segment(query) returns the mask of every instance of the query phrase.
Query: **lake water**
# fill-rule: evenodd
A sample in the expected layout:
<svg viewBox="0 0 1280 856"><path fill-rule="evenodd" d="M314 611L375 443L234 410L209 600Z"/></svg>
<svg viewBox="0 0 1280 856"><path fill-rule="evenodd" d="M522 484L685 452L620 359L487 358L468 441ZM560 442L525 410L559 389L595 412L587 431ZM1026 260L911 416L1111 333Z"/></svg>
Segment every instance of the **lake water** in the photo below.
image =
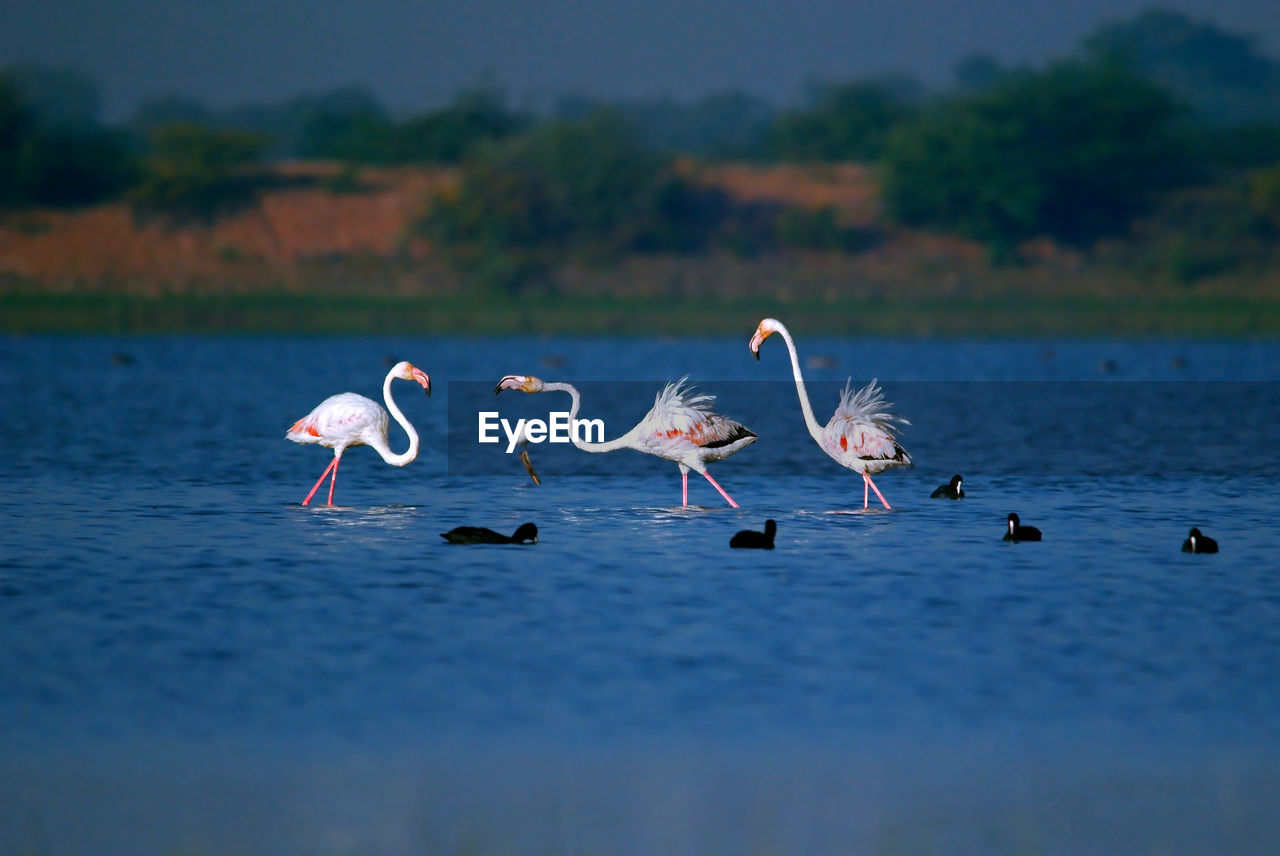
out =
<svg viewBox="0 0 1280 856"><path fill-rule="evenodd" d="M818 418L826 422L845 377L876 378L910 424L900 437L916 464L875 477L894 510L862 509L861 479L823 456L803 429L784 345L771 339L752 361L745 331L736 340L13 338L0 340L0 852L22 854L1276 853L1280 848L1280 343L864 341L799 338ZM475 442L475 413L568 410L566 395L491 395L494 382L512 372L582 383L585 417L602 417L612 438L644 414L661 384L686 374L761 439L710 471L743 507L733 510L695 473L684 510L675 465L627 451L593 457L551 444L531 449L544 481L535 487L513 455ZM344 456L333 508L299 505L332 455L283 440L285 429L329 394L349 390L377 398L387 367L405 358L432 374L434 396L401 382L395 396L423 437L418 461L393 469L364 447ZM437 534L464 523L508 531L529 519L541 530L537 546L449 547ZM729 536L773 517L780 528L774 552L729 551ZM1041 544L1002 543L1008 511L1045 531ZM1220 555L1185 555L1178 550L1191 525L1220 540ZM928 499L954 473L964 474L967 499Z"/></svg>

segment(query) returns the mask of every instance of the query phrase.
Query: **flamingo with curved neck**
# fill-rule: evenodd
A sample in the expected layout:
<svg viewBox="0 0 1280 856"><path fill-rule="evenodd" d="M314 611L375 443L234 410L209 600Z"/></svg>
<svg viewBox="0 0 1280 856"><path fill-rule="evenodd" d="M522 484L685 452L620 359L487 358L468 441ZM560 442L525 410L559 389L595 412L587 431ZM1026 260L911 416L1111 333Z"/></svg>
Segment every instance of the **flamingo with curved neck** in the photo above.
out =
<svg viewBox="0 0 1280 856"><path fill-rule="evenodd" d="M394 401L391 391L392 381L396 379L413 380L420 384L430 396L430 376L408 362L402 361L389 370L383 384L383 396L387 410L365 396L349 392L330 396L288 430L286 439L300 443L317 444L334 449L334 458L301 504L308 505L325 478L330 477L328 505L333 506L333 494L339 462L344 451L351 446L365 445L373 448L388 465L401 467L415 460L419 451L419 435ZM409 446L405 452L397 454L390 449L388 439L388 410L408 436Z"/></svg>
<svg viewBox="0 0 1280 856"><path fill-rule="evenodd" d="M886 509L891 508L869 475L897 466L910 465L910 457L894 438L892 423L909 424L906 419L891 413L875 380L856 392L847 384L835 413L825 426L818 423L808 396L793 338L785 326L774 318L764 318L759 324L749 343L752 354L758 361L761 344L774 333L781 335L789 353L796 388L804 420L809 432L821 449L841 465L860 473L864 481L864 509L868 507L867 487L873 490Z"/></svg>
<svg viewBox="0 0 1280 856"><path fill-rule="evenodd" d="M576 448L589 453L607 453L625 447L677 463L682 476L682 507L688 507L688 471L693 470L703 475L733 508L740 507L707 471L706 463L722 460L755 441L757 436L743 425L711 411L712 395L696 394L685 387L685 378L668 384L656 395L653 407L633 428L612 440L596 443L582 439L575 430L569 432L570 440ZM505 389L514 389L527 393L556 391L569 393L572 402L568 419L570 425L574 425L581 406L581 395L575 386L564 382L547 382L532 376L509 375L502 378L495 387L495 395Z"/></svg>

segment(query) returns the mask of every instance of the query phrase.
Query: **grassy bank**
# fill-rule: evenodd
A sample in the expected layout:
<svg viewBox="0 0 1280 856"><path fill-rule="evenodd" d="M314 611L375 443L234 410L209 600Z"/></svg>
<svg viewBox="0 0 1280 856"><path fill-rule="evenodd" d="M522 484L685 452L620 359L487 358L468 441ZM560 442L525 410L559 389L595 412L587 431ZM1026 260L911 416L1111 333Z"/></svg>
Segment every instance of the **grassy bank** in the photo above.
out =
<svg viewBox="0 0 1280 856"><path fill-rule="evenodd" d="M1280 334L1280 296L1218 297L1172 294L1154 297L1038 296L956 297L922 299L860 298L825 300L571 297L380 297L263 295L142 297L119 295L0 294L0 330L10 334L48 333L171 334L176 333L350 335L747 335L761 317L774 314L811 333L839 335L978 337L1038 337L1169 336L1203 338L1273 337Z"/></svg>

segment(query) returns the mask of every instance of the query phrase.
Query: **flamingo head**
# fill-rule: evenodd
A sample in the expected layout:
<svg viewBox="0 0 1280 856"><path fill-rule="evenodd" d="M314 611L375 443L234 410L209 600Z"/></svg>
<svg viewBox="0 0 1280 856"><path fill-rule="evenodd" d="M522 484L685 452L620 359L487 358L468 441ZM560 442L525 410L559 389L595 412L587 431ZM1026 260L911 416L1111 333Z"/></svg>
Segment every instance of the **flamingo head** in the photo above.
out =
<svg viewBox="0 0 1280 856"><path fill-rule="evenodd" d="M764 340L777 331L782 328L781 323L772 318L765 318L758 324L757 328L750 341L749 346L754 357L759 361L759 349Z"/></svg>
<svg viewBox="0 0 1280 856"><path fill-rule="evenodd" d="M543 381L536 377L532 376L509 375L502 378L494 388L494 393L497 394L504 389L513 389L528 393L534 393L542 391Z"/></svg>
<svg viewBox="0 0 1280 856"><path fill-rule="evenodd" d="M424 388L428 397L431 393L430 377L425 372L406 361L402 361L395 366L392 370L393 376L400 379L416 381Z"/></svg>

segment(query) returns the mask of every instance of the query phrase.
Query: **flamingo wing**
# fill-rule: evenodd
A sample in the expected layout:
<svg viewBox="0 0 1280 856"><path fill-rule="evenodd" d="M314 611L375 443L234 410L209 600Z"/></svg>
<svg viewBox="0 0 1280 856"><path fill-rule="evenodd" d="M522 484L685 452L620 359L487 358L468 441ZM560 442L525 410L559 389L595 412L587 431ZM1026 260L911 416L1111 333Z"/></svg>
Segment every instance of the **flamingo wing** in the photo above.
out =
<svg viewBox="0 0 1280 856"><path fill-rule="evenodd" d="M878 460L901 460L905 462L905 452L892 436L868 423L838 422L834 418L825 430L826 438L824 444L829 453L838 458L854 458L867 461Z"/></svg>
<svg viewBox="0 0 1280 856"><path fill-rule="evenodd" d="M893 423L910 424L902 417L892 413L875 379L864 388L856 391L847 383L839 405L824 431L824 447L831 456L848 466L852 463L891 465L911 463L909 456L895 439Z"/></svg>
<svg viewBox="0 0 1280 856"><path fill-rule="evenodd" d="M711 409L715 399L711 394L695 393L686 386L687 377L667 385L656 396L654 406L641 422L643 433L651 446L664 448L674 456L674 449L696 447L701 458L714 460L727 455L756 439L756 435L740 423L716 413Z"/></svg>
<svg viewBox="0 0 1280 856"><path fill-rule="evenodd" d="M307 442L331 445L346 441L345 445L351 445L360 440L368 430L386 432L388 425L388 416L382 407L366 397L353 393L342 393L326 399L309 414L296 422L289 430L287 438L299 442Z"/></svg>
<svg viewBox="0 0 1280 856"><path fill-rule="evenodd" d="M690 438L692 442L707 449L717 449L733 445L745 440L754 441L757 435L743 425L731 419L713 413L707 415L705 419L694 425L690 432Z"/></svg>

